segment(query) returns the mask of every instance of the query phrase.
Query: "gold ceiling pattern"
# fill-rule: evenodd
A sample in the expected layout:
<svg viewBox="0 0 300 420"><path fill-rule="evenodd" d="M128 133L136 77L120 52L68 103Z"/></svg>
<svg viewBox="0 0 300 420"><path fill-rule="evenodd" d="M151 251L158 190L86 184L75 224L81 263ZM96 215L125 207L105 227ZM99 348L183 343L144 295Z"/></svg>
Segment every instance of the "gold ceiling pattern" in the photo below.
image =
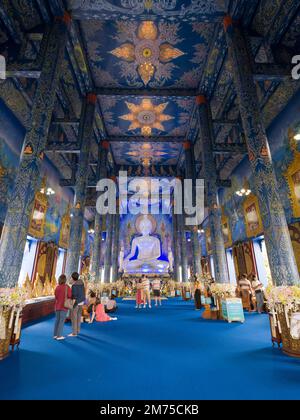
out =
<svg viewBox="0 0 300 420"><path fill-rule="evenodd" d="M130 113L120 116L119 118L126 121L129 121L130 123L128 130L133 130L140 129L143 136L151 136L153 128L164 132L164 127L162 123L171 120L175 117L173 117L164 113L164 112L169 102L162 103L158 105L154 105L150 99L143 98L141 103L137 105L126 101L126 104L130 112Z"/></svg>
<svg viewBox="0 0 300 420"><path fill-rule="evenodd" d="M154 75L159 62L167 63L185 54L184 53L170 44L162 41L159 36L156 24L152 21L144 21L139 25L136 38L135 39L135 43L127 42L111 51L111 54L118 58L131 62L136 62L137 66L137 71L146 86Z"/></svg>

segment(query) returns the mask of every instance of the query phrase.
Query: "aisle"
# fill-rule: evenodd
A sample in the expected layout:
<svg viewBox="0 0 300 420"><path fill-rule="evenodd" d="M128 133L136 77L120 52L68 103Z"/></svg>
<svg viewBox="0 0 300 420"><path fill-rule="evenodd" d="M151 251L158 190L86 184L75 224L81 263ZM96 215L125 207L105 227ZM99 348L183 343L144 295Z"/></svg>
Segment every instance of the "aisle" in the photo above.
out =
<svg viewBox="0 0 300 420"><path fill-rule="evenodd" d="M163 307L137 311L130 302L120 304L119 321L103 324L84 325L81 338L69 338L63 342L57 342L51 339L53 320L49 319L24 329L21 349L0 364L0 399L14 398L21 399L195 399L300 398L300 361L283 356L277 349L272 349L269 337L268 321L267 316L247 315L245 325L200 320L199 312L194 311L191 304L173 300L166 303ZM68 325L66 332L71 331Z"/></svg>

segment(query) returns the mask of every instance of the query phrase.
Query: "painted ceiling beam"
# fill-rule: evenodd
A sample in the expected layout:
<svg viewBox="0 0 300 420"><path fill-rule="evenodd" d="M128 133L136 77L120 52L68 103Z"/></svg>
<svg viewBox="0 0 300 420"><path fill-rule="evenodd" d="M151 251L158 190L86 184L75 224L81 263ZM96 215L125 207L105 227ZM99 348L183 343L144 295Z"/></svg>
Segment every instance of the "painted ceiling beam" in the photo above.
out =
<svg viewBox="0 0 300 420"><path fill-rule="evenodd" d="M95 89L97 96L145 96L174 97L193 97L197 95L197 89L169 89L165 88L157 89L148 89L140 88L142 89L128 88L102 88L98 87Z"/></svg>
<svg viewBox="0 0 300 420"><path fill-rule="evenodd" d="M81 145L77 142L69 142L64 141L64 142L51 141L47 144L45 152L51 152L70 153L80 153Z"/></svg>
<svg viewBox="0 0 300 420"><path fill-rule="evenodd" d="M41 67L32 65L31 63L29 64L13 63L15 64L8 64L6 73L6 77L9 78L20 78L39 79L40 77L41 71Z"/></svg>
<svg viewBox="0 0 300 420"><path fill-rule="evenodd" d="M245 144L240 144L222 143L218 143L213 146L213 152L217 154L232 153L242 154L246 154L247 152L247 148Z"/></svg>
<svg viewBox="0 0 300 420"><path fill-rule="evenodd" d="M22 42L22 34L19 28L15 23L13 18L13 14L12 7L10 0L2 0L0 6L0 18L3 23L7 29L9 35L17 44L21 44Z"/></svg>
<svg viewBox="0 0 300 420"><path fill-rule="evenodd" d="M156 137L152 136L148 137L138 136L112 136L107 138L108 141L113 143L114 142L142 142L151 143L151 142L155 143L159 142L165 143L170 142L181 143L185 141L187 137L181 136L158 136Z"/></svg>
<svg viewBox="0 0 300 420"><path fill-rule="evenodd" d="M255 63L253 66L253 71L254 79L257 81L263 81L267 80L280 81L291 78L291 69L289 66L285 66L277 64L261 64Z"/></svg>
<svg viewBox="0 0 300 420"><path fill-rule="evenodd" d="M54 125L75 125L80 123L80 120L76 118L58 118L52 121L53 126Z"/></svg>
<svg viewBox="0 0 300 420"><path fill-rule="evenodd" d="M231 188L232 184L232 181L229 179L217 179L217 186L220 188Z"/></svg>
<svg viewBox="0 0 300 420"><path fill-rule="evenodd" d="M53 126L54 125L75 125L80 123L80 120L76 118L59 118L52 121ZM213 124L217 125L226 126L239 126L240 124L239 120L215 119L217 120L213 120ZM164 141L172 141L165 137L148 137L150 138L144 137L136 136L134 141L149 141L161 141L157 139L163 138L161 139L167 139ZM114 137L110 137L111 141L131 141L133 136L112 136ZM178 137L174 137L175 139L179 139L180 141L184 141L184 138Z"/></svg>
<svg viewBox="0 0 300 420"><path fill-rule="evenodd" d="M269 43L273 45L278 43L283 35L291 25L294 19L295 19L300 8L300 4L299 1L292 1L282 0L280 7L277 13L274 17L270 25L269 31L267 37Z"/></svg>
<svg viewBox="0 0 300 420"><path fill-rule="evenodd" d="M240 126L240 124L239 120L233 120L219 119L215 119L214 121L213 119L213 124L223 126Z"/></svg>

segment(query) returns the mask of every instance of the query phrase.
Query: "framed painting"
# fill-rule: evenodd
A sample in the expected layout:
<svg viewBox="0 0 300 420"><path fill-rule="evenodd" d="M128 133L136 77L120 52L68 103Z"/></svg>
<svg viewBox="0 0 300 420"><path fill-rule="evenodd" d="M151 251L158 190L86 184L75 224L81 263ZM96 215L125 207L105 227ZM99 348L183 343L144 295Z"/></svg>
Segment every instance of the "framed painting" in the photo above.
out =
<svg viewBox="0 0 300 420"><path fill-rule="evenodd" d="M36 193L29 227L28 234L35 238L42 239L44 236L44 230L47 210L48 206L48 202L47 197L45 193L40 191Z"/></svg>
<svg viewBox="0 0 300 420"><path fill-rule="evenodd" d="M287 181L289 189L289 195L292 207L293 215L296 219L300 217L300 153L295 151L294 154L294 160L289 166L287 170L284 175Z"/></svg>
<svg viewBox="0 0 300 420"><path fill-rule="evenodd" d="M223 235L225 248L227 248L231 246L232 244L232 239L231 232L230 228L229 219L227 216L223 215L221 220L222 228Z"/></svg>
<svg viewBox="0 0 300 420"><path fill-rule="evenodd" d="M254 194L250 194L245 201L243 206L244 208L244 214L246 229L246 233L248 237L254 237L262 233L263 231L263 227L260 214L259 208L258 199Z"/></svg>
<svg viewBox="0 0 300 420"><path fill-rule="evenodd" d="M60 232L59 247L64 249L68 249L69 245L70 232L71 224L70 210L70 206L69 205L67 211L62 218L61 228Z"/></svg>
<svg viewBox="0 0 300 420"><path fill-rule="evenodd" d="M207 253L210 254L211 254L212 250L212 244L211 237L210 228L207 228L206 231L206 241Z"/></svg>

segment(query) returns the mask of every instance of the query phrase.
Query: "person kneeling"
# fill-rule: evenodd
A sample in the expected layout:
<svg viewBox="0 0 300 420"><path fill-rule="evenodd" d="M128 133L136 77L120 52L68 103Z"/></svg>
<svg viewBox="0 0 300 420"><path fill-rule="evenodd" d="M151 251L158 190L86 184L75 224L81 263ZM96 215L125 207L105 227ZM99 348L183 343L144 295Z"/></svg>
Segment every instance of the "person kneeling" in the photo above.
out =
<svg viewBox="0 0 300 420"><path fill-rule="evenodd" d="M115 299L112 297L109 299L108 299L107 303L105 305L105 312L108 313L112 313L116 312L117 308L117 304Z"/></svg>
<svg viewBox="0 0 300 420"><path fill-rule="evenodd" d="M95 313L93 315L97 322L105 322L117 320L117 318L115 317L111 317L105 313L105 309L103 304L99 303L96 307ZM93 319L92 317L92 321L93 323Z"/></svg>

